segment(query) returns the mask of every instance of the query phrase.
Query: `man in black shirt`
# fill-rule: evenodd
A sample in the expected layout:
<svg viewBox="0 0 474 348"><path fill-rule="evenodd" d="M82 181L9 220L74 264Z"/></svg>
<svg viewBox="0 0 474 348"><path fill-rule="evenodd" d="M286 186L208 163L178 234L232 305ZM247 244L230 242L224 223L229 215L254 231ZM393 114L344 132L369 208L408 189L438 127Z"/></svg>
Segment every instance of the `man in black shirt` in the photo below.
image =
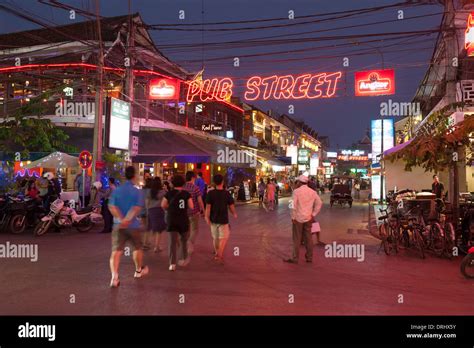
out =
<svg viewBox="0 0 474 348"><path fill-rule="evenodd" d="M190 261L187 251L187 241L189 237L189 225L188 209L193 210L194 206L191 195L185 189L184 191L185 179L180 175L175 175L172 179L173 190L167 192L162 200L161 207L167 211L167 232L169 232L169 271L176 271L177 249L177 240L180 239L181 254L182 258L177 264L181 266L187 266Z"/></svg>
<svg viewBox="0 0 474 348"><path fill-rule="evenodd" d="M443 183L440 182L438 177L437 175L433 175L432 191L436 196L436 198L443 199L444 193L444 187Z"/></svg>
<svg viewBox="0 0 474 348"><path fill-rule="evenodd" d="M209 191L206 197L206 209L205 218L207 223L211 228L211 232L214 243L215 255L214 260L220 263L223 263L223 253L229 237L230 231L229 227L228 208L236 219L238 217L235 209L234 200L228 191L224 189L224 182L222 174L216 174L213 179L216 186L216 189Z"/></svg>

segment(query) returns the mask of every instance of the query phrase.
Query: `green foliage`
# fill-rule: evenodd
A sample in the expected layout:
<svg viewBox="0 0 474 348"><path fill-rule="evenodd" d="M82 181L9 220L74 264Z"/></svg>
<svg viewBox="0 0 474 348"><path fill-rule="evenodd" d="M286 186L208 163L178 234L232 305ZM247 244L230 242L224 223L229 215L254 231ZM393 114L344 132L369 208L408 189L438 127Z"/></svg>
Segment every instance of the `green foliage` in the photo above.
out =
<svg viewBox="0 0 474 348"><path fill-rule="evenodd" d="M394 160L401 159L405 162L405 169L410 171L412 167L419 166L423 168L427 171L432 171L437 172L445 170L451 167L456 163L453 159L453 154L458 151L459 147L470 145L470 134L474 132L474 116L465 115L465 120L454 127L450 128L448 122L448 117L457 108L464 106L464 103L455 103L445 107L434 113L420 130L411 143L401 150L385 157L393 162Z"/></svg>
<svg viewBox="0 0 474 348"><path fill-rule="evenodd" d="M64 144L69 137L60 129L54 126L49 119L40 118L45 110L42 100L48 97L48 92L32 99L26 104L18 108L14 113L7 116L0 125L0 151L10 154L18 151L22 153L22 157L27 157L30 152L51 152L55 151L70 152L77 152L77 148Z"/></svg>
<svg viewBox="0 0 474 348"><path fill-rule="evenodd" d="M106 165L106 171L109 177L113 177L117 179L122 178L123 176L124 169L124 165L125 161L123 155L118 155L114 153L104 152L102 156L104 161Z"/></svg>

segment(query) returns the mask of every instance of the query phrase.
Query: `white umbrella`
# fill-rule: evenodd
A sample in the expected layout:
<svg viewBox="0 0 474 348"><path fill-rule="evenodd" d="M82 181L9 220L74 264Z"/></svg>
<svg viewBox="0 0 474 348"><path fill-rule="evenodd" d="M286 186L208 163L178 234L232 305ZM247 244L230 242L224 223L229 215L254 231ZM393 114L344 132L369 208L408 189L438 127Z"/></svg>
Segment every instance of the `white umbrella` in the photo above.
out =
<svg viewBox="0 0 474 348"><path fill-rule="evenodd" d="M28 169L37 167L48 168L62 168L75 167L79 166L78 157L72 156L65 153L59 152L54 152L44 157L33 162L23 167Z"/></svg>

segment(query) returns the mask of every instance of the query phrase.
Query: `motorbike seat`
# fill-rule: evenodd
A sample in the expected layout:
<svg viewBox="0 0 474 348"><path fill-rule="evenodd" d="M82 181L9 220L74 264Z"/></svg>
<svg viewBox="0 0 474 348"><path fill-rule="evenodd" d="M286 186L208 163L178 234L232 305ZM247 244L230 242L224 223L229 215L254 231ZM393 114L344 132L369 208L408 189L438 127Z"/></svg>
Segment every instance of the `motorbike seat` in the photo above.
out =
<svg viewBox="0 0 474 348"><path fill-rule="evenodd" d="M76 214L85 214L93 211L93 207L91 206L86 206L88 207L78 209L76 212L78 213Z"/></svg>

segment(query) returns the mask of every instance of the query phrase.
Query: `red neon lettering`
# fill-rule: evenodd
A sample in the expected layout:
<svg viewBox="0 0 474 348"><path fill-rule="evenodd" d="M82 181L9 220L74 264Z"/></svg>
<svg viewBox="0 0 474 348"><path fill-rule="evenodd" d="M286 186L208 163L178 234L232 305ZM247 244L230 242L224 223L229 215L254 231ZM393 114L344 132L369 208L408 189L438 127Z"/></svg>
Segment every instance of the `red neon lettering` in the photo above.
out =
<svg viewBox="0 0 474 348"><path fill-rule="evenodd" d="M187 96L187 101L189 102L193 102L195 97L198 95L201 90L201 82L199 81L193 81L189 83L189 84Z"/></svg>
<svg viewBox="0 0 474 348"><path fill-rule="evenodd" d="M323 85L325 81L324 79L326 75L325 73L324 73L312 76L309 82L306 94L306 97L310 99L320 98L321 97L323 92L322 91L322 90L318 88Z"/></svg>
<svg viewBox="0 0 474 348"><path fill-rule="evenodd" d="M275 99L288 99L291 97L292 91L294 84L294 80L293 76L289 75L285 75L287 76L280 76L278 79L275 90L273 95Z"/></svg>
<svg viewBox="0 0 474 348"><path fill-rule="evenodd" d="M231 97L232 93L233 81L229 78L224 78L219 82L216 93L216 98L221 100L225 100Z"/></svg>
<svg viewBox="0 0 474 348"><path fill-rule="evenodd" d="M262 80L261 84L265 86L264 92L263 95L263 99L265 100L269 99L272 93L273 88L275 85L276 80L277 82L278 76L274 75L263 79Z"/></svg>
<svg viewBox="0 0 474 348"><path fill-rule="evenodd" d="M216 97L217 91L216 91L219 81L219 80L215 78L213 79L207 80L203 80L200 93L200 100L204 102L212 100Z"/></svg>
<svg viewBox="0 0 474 348"><path fill-rule="evenodd" d="M259 87L261 83L261 79L259 76L255 76L248 79L246 85L247 89L244 96L246 100L252 101L257 99L260 95L260 89Z"/></svg>
<svg viewBox="0 0 474 348"><path fill-rule="evenodd" d="M331 98L329 97L333 97L336 91L337 84L338 80L342 75L342 73L341 72L337 72L335 73L329 74L325 76L325 80L328 84L327 92L325 96L323 97Z"/></svg>
<svg viewBox="0 0 474 348"><path fill-rule="evenodd" d="M297 99L301 99L306 97L307 88L309 85L309 81L311 77L311 74L305 74L298 76L295 80L294 85L292 93L292 98Z"/></svg>
<svg viewBox="0 0 474 348"><path fill-rule="evenodd" d="M226 78L220 79L215 78L201 81L193 81L189 82L187 97L187 102L199 101L203 102L215 100L224 101L232 95L232 91L233 83L230 78Z"/></svg>

